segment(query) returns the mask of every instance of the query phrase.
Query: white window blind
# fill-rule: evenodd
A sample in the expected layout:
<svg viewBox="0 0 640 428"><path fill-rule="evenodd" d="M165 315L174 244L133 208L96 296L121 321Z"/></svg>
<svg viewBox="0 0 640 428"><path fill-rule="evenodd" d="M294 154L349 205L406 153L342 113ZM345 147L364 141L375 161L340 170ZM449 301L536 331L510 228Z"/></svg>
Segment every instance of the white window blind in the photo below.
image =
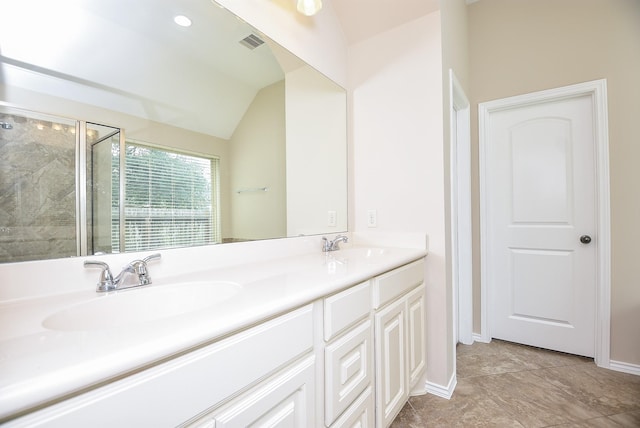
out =
<svg viewBox="0 0 640 428"><path fill-rule="evenodd" d="M125 147L125 202L124 206L125 226L125 251L142 251L156 249L210 244L220 242L220 231L217 204L219 159L184 154L128 142Z"/></svg>

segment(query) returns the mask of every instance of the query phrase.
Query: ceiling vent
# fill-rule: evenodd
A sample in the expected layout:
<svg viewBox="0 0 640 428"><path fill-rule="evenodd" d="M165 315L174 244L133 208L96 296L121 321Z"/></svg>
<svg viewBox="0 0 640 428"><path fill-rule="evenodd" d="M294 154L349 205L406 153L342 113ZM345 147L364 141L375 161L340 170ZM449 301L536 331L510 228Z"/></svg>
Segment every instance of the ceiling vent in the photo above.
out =
<svg viewBox="0 0 640 428"><path fill-rule="evenodd" d="M264 40L261 39L261 38L254 34L250 34L250 35L239 41L239 43L252 50L258 47L263 44L264 44Z"/></svg>

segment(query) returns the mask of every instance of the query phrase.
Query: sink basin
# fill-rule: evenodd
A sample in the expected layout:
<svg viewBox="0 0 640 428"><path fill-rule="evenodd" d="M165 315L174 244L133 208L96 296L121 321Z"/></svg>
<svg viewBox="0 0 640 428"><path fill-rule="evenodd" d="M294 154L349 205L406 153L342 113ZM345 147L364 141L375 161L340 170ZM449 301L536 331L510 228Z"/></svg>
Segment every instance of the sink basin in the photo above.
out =
<svg viewBox="0 0 640 428"><path fill-rule="evenodd" d="M382 259L390 254L390 249L386 248L378 247L349 247L335 252L335 255L340 256L358 258L368 261L376 261Z"/></svg>
<svg viewBox="0 0 640 428"><path fill-rule="evenodd" d="M71 331L82 331L106 329L128 326L139 323L153 321L184 314L200 311L214 306L231 298L240 291L241 286L237 283L220 281L197 281L133 289L102 295L98 295L94 298L65 308L47 317L43 322L44 327L52 330Z"/></svg>

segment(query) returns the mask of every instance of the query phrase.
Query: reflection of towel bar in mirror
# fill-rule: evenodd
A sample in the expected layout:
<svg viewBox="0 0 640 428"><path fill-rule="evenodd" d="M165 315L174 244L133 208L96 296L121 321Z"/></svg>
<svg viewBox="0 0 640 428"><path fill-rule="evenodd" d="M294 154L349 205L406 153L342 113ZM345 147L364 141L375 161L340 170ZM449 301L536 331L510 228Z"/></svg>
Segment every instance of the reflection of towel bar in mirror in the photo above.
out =
<svg viewBox="0 0 640 428"><path fill-rule="evenodd" d="M264 186L266 187L247 188L237 190L238 195L239 194L243 193L258 192L264 192L268 191L268 187Z"/></svg>

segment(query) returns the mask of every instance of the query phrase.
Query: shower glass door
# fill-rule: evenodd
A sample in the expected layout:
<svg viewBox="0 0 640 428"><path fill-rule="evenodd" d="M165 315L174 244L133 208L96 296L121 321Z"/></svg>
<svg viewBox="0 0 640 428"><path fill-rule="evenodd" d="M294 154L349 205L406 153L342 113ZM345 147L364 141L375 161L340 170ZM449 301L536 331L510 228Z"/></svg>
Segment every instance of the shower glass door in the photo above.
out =
<svg viewBox="0 0 640 428"><path fill-rule="evenodd" d="M87 123L86 130L86 141L88 155L87 188L87 218L88 254L111 253L120 252L121 244L120 205L120 157L121 129L91 123Z"/></svg>
<svg viewBox="0 0 640 428"><path fill-rule="evenodd" d="M0 262L14 262L75 256L79 251L77 216L78 198L76 185L77 137L79 126L77 121L0 106Z"/></svg>

